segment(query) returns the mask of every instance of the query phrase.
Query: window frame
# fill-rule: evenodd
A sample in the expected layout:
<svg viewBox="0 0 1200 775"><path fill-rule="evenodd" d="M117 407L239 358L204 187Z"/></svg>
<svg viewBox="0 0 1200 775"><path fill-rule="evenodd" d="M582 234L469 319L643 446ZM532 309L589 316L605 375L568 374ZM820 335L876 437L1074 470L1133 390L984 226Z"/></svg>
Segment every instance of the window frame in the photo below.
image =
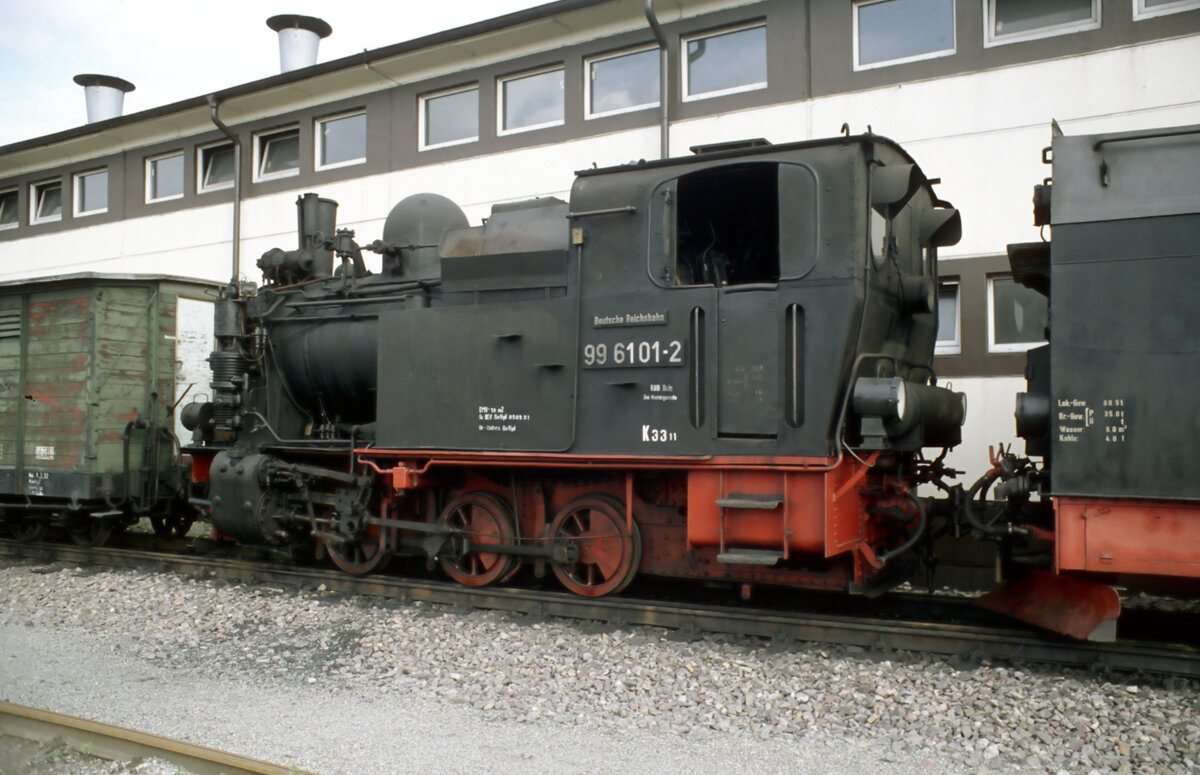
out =
<svg viewBox="0 0 1200 775"><path fill-rule="evenodd" d="M367 112L365 107L336 114L314 119L314 171L323 171L363 164L367 162L367 135L366 128ZM322 126L327 123L352 118L358 116L363 116L363 137L362 156L338 162L323 164L321 158L325 143Z"/></svg>
<svg viewBox="0 0 1200 775"><path fill-rule="evenodd" d="M784 283L805 277L815 264L817 251L815 238L804 262L788 261L787 256L804 255L798 251L788 251L783 242L783 204L779 200L779 178L784 167L804 171L811 180L815 190L819 189L817 172L804 162L770 159L732 159L711 167L690 170L658 181L650 191L646 208L648 219L646 261L647 276L657 288L668 290L692 290L703 288L725 291L751 285L762 286ZM680 196L679 184L689 179L746 175L757 175L765 167L774 167L775 183L775 210L774 279L759 278L726 283L699 281L693 275L688 282L680 282L680 236L679 221L682 208L690 215L693 208L687 197ZM818 197L813 196L812 221L819 221Z"/></svg>
<svg viewBox="0 0 1200 775"><path fill-rule="evenodd" d="M986 278L987 312L987 354L1010 353L1019 353L1028 351L1046 344L1047 340L1043 338L1030 342L1005 343L1001 344L995 341L995 294L994 285L996 280L1016 281L1011 273L990 274Z"/></svg>
<svg viewBox="0 0 1200 775"><path fill-rule="evenodd" d="M951 26L953 37L950 48L930 52L874 62L867 64L860 64L860 50L859 9L865 6L881 4L893 0L855 0L852 6L852 68L854 72L865 71L957 55L957 3L951 2Z"/></svg>
<svg viewBox="0 0 1200 775"><path fill-rule="evenodd" d="M0 230L9 230L18 228L20 225L20 188L15 185L10 187L0 188L0 199L11 194L14 198L14 203L13 212L15 216L13 222L8 224L0 223Z"/></svg>
<svg viewBox="0 0 1200 775"><path fill-rule="evenodd" d="M235 166L234 178L224 181L209 185L205 183L207 175L205 153L227 146L234 155L236 163L236 150L233 142L226 140L221 140L196 146L196 188L198 194L224 190L233 188L238 171Z"/></svg>
<svg viewBox="0 0 1200 775"><path fill-rule="evenodd" d="M107 193L108 171L107 167L100 167L72 174L72 216L77 217L101 214L108 212L107 199ZM80 182L85 178L101 174L105 175L105 207L88 210L83 210L83 196L87 187Z"/></svg>
<svg viewBox="0 0 1200 775"><path fill-rule="evenodd" d="M938 321L940 330L942 318L940 311L940 295L943 289L953 288L955 297L954 335L952 339L946 340L938 339L935 330L935 355L962 355L962 284L960 279L956 277L950 278L937 278L938 285L936 301L939 308Z"/></svg>
<svg viewBox="0 0 1200 775"><path fill-rule="evenodd" d="M604 111L593 112L591 107L592 99L592 87L591 66L595 63L653 51L657 54L662 50L657 44L648 44L583 58L583 78L584 84L583 95L584 119L589 120L660 107L662 103L662 95L652 102ZM661 91L661 71L656 79L655 89ZM661 60L658 67L662 67Z"/></svg>
<svg viewBox="0 0 1200 775"><path fill-rule="evenodd" d="M298 124L292 124L258 132L252 133L252 144L253 182L266 182L296 176L300 173L300 161L303 157L302 151L300 147L300 128ZM297 165L291 168L267 173L262 173L262 165L266 157L265 152L270 143L292 133L296 135L297 149Z"/></svg>
<svg viewBox="0 0 1200 775"><path fill-rule="evenodd" d="M516 134L564 125L566 116L566 70L565 63L559 63L550 66L523 71L496 78L496 129L498 137ZM553 72L561 72L563 79L563 105L562 118L551 121L509 129L504 128L505 111L504 86L509 82Z"/></svg>
<svg viewBox="0 0 1200 775"><path fill-rule="evenodd" d="M152 196L152 171L155 163L178 156L181 161L181 175L186 172L185 167L186 163L183 149L166 153L146 157L144 169L144 183L145 203L149 204L175 200L183 198L186 187L182 178L179 193L166 196Z"/></svg>
<svg viewBox="0 0 1200 775"><path fill-rule="evenodd" d="M418 95L418 151L431 150L478 142L480 138L479 125L480 102L478 98L481 92L479 81L468 84ZM427 106L429 102L441 98L466 93L472 91L476 92L476 131L474 136L431 144L426 142Z"/></svg>
<svg viewBox="0 0 1200 775"><path fill-rule="evenodd" d="M72 174L72 217L82 217L103 214L108 212L108 193L107 189L108 179L108 167L100 167ZM105 177L105 205L102 209L84 210L82 200L85 187L80 185L81 179L103 173Z"/></svg>
<svg viewBox="0 0 1200 775"><path fill-rule="evenodd" d="M983 43L985 48L1037 40L1099 29L1102 25L1102 0L1090 0L1093 12L1092 18L1084 21L1068 22L1009 35L996 36L995 31L995 0L982 0L984 33Z"/></svg>
<svg viewBox="0 0 1200 775"><path fill-rule="evenodd" d="M1134 22L1187 11L1200 9L1200 0L1177 0L1167 5L1157 8L1146 8L1144 0L1133 0L1133 16Z"/></svg>
<svg viewBox="0 0 1200 775"><path fill-rule="evenodd" d="M30 183L29 212L29 224L34 225L62 221L64 183L62 177L58 177ZM60 204L58 214L45 217L37 216L42 190L55 185L60 189Z"/></svg>
<svg viewBox="0 0 1200 775"><path fill-rule="evenodd" d="M731 26L709 30L680 37L679 53L680 57L681 102L690 102L767 89L769 85L769 58L764 41L764 55L768 69L768 79L764 81L690 95L690 71L687 50L688 44L692 41L704 38L712 38L760 28L766 31L767 23L765 19Z"/></svg>

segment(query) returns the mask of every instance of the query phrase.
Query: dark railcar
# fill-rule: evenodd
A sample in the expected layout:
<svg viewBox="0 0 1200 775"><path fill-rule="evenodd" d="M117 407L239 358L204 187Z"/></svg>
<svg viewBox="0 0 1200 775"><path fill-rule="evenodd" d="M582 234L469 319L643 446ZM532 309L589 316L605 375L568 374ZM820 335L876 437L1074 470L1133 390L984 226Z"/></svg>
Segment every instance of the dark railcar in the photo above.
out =
<svg viewBox="0 0 1200 775"><path fill-rule="evenodd" d="M267 284L256 292L236 287L218 304L212 405L188 410L203 446L193 449L211 478L213 524L224 534L251 543L296 546L315 538L345 569L365 573L396 551L425 554L463 582L480 585L508 577L522 561L553 570L568 588L588 596L619 591L638 573L858 589L879 589L903 577L895 560L925 539L930 520L914 487L937 473L917 458L922 447L957 444L964 411L962 396L934 385L931 363L936 331L936 248L957 241L960 223L907 154L885 138L870 135L780 146L727 147L689 157L579 173L569 204L552 198L497 206L485 224L471 229L453 203L434 195L411 196L389 215L382 240L364 247L384 254L381 274L367 274L352 232L335 229L333 203L308 194L299 201L299 249L269 251L260 262Z"/></svg>
<svg viewBox="0 0 1200 775"><path fill-rule="evenodd" d="M1045 455L1040 489L1053 498L1057 521L1056 570L1200 578L1200 279L1200 127L1055 138L1052 148L1053 183L1039 188L1037 221L1052 225L1051 242L1010 247L1015 272L1049 297L1049 344L1029 354L1029 388L1018 404L1018 429L1032 454Z"/></svg>
<svg viewBox="0 0 1200 775"><path fill-rule="evenodd" d="M1113 639L1121 603L1113 585L1194 595L1200 575L1200 307L1195 299L1200 268L1200 127L1055 138L1042 159L1053 164L1053 178L1034 189L1035 225L1052 227L1050 241L1008 246L1015 279L1049 297L1048 344L1028 352L1027 391L1016 398L1017 434L1026 440L1026 459L1007 454L972 488L964 515L977 531L1011 548L1011 539L1044 539L1053 563L1015 571L1011 584L985 597L982 605L1076 637ZM1002 501L986 504L981 499L993 482Z"/></svg>

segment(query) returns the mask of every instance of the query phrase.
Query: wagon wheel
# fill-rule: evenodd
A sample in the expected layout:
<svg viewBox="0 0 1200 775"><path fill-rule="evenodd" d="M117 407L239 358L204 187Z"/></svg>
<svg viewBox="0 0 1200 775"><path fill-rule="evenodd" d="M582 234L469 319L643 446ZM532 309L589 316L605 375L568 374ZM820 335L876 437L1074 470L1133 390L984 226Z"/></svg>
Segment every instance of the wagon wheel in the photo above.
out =
<svg viewBox="0 0 1200 775"><path fill-rule="evenodd" d="M344 572L354 575L364 575L372 572L387 564L393 553L389 550L381 549L379 545L379 537L377 533L373 535L364 535L360 540L347 542L339 545L325 542L325 547L333 563Z"/></svg>
<svg viewBox="0 0 1200 775"><path fill-rule="evenodd" d="M173 510L172 512L162 515L150 515L150 522L156 535L162 538L180 538L186 535L195 521L195 514L185 510Z"/></svg>
<svg viewBox="0 0 1200 775"><path fill-rule="evenodd" d="M13 539L19 542L33 542L41 539L45 532L46 526L45 522L30 519L26 517L12 517L7 520L8 531Z"/></svg>
<svg viewBox="0 0 1200 775"><path fill-rule="evenodd" d="M354 575L365 575L385 566L392 556L393 552L386 536L381 535L382 528L377 525L363 524L357 534L357 538L338 544L323 540L321 542L335 566L347 573Z"/></svg>
<svg viewBox="0 0 1200 775"><path fill-rule="evenodd" d="M71 541L78 546L85 547L98 547L104 545L111 535L111 529L105 525L101 519L82 517L68 522L67 531Z"/></svg>
<svg viewBox="0 0 1200 775"><path fill-rule="evenodd" d="M459 497L446 506L439 518L439 524L461 533L455 536L476 545L492 545L511 544L516 535L510 510L499 497L485 492L474 492ZM483 551L471 551L455 553L442 553L438 559L445 574L462 584L475 587L486 585L509 575L516 565L516 558L512 555Z"/></svg>
<svg viewBox="0 0 1200 775"><path fill-rule="evenodd" d="M572 562L550 562L553 572L567 589L582 596L597 597L620 592L632 581L641 563L642 547L639 529L635 522L631 531L627 530L624 506L607 496L585 496L570 503L554 519L550 528L551 539L556 543L569 541L578 545L578 558Z"/></svg>

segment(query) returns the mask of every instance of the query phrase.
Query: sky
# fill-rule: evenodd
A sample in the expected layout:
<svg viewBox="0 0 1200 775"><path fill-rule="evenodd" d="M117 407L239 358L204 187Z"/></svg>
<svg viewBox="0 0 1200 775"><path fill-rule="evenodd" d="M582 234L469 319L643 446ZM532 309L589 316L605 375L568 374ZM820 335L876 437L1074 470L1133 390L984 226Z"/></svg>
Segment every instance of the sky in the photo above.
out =
<svg viewBox="0 0 1200 775"><path fill-rule="evenodd" d="M71 80L78 73L95 73L117 76L135 84L135 90L125 95L125 115L279 74L277 35L266 26L267 17L287 12L321 17L334 28L331 36L321 41L317 62L324 62L542 4L548 0L324 0L207 0L203 3L174 0L0 0L0 146L43 136L87 123L83 89Z"/></svg>

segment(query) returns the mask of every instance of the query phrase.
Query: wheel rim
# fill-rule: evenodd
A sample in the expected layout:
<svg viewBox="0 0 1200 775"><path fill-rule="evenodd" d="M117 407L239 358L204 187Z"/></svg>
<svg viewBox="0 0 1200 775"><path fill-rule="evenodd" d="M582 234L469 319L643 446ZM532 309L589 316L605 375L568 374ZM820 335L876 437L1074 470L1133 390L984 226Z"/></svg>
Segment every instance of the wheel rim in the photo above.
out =
<svg viewBox="0 0 1200 775"><path fill-rule="evenodd" d="M631 533L627 531L624 508L614 500L600 496L589 496L575 501L559 512L552 523L550 533L554 542L567 541L576 543L579 547L577 560L569 563L551 562L553 571L563 585L571 591L583 596L595 597L618 593L629 584L636 574L641 558L641 544L640 533L635 522Z"/></svg>
<svg viewBox="0 0 1200 775"><path fill-rule="evenodd" d="M391 552L380 548L379 543L380 539L378 533L374 535L364 535L361 540L337 545L330 543L324 544L330 558L337 567L345 572L355 575L367 574L383 566L391 557Z"/></svg>
<svg viewBox="0 0 1200 775"><path fill-rule="evenodd" d="M101 519L85 518L69 525L67 532L72 542L76 545L83 547L95 547L102 546L108 539L111 533L110 529L105 527Z"/></svg>
<svg viewBox="0 0 1200 775"><path fill-rule="evenodd" d="M13 518L8 521L8 531L14 540L21 542L30 542L39 540L44 535L46 526L44 522L32 520L25 518Z"/></svg>
<svg viewBox="0 0 1200 775"><path fill-rule="evenodd" d="M489 493L477 492L462 496L449 503L439 518L439 524L459 532L462 537L476 545L497 545L511 543L515 537L514 522L508 508L501 499ZM444 572L453 579L468 586L484 586L509 575L516 565L514 555L483 551L470 551L453 556L441 555L438 560Z"/></svg>

